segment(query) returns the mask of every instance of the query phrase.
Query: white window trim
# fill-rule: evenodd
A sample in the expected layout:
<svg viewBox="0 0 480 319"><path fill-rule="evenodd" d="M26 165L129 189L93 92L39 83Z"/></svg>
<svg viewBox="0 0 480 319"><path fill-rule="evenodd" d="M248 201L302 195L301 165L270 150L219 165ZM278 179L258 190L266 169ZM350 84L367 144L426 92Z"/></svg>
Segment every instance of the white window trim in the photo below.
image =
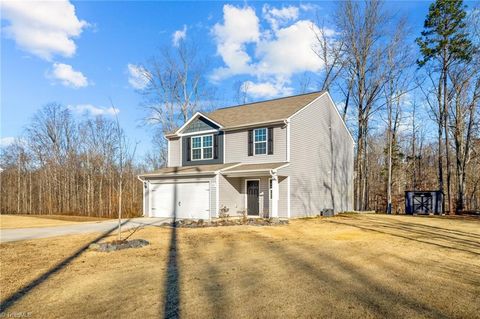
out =
<svg viewBox="0 0 480 319"><path fill-rule="evenodd" d="M213 159L214 157L214 139L213 134L205 134L207 135L192 136L191 138L192 140L190 141L191 145L191 147L190 153L191 151L190 157L192 161L209 160ZM207 136L211 136L212 140L212 146L210 147L204 147L203 144L204 137L209 137ZM204 158L204 154L203 149L206 148L212 148L211 157L207 158ZM193 156L193 150L195 149L200 149L201 151L201 157L198 159L194 159ZM201 146L199 147L194 148L193 145L193 138L200 138L201 144Z"/></svg>
<svg viewBox="0 0 480 319"><path fill-rule="evenodd" d="M268 128L258 128L253 130L253 152L254 156L257 155L268 155ZM266 136L266 140L264 141L255 141L255 131L259 130L263 130L264 129L266 131L265 136ZM265 143L266 144L265 153L259 154L256 153L256 149L255 144Z"/></svg>

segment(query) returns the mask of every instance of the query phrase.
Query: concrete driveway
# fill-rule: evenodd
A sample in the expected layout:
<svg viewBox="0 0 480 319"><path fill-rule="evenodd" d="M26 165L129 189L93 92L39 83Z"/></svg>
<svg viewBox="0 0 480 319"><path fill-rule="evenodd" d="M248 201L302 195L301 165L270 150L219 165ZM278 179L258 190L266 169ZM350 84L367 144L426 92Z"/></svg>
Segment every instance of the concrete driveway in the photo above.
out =
<svg viewBox="0 0 480 319"><path fill-rule="evenodd" d="M90 222L86 222L78 224L50 227L28 228L4 229L0 230L0 243L34 239L51 237L85 233L106 232L115 229L118 225L118 220L108 220L110 221ZM153 226L158 226L165 222L171 222L172 218L152 218L140 217L142 218L122 219L122 230L130 229L138 227Z"/></svg>

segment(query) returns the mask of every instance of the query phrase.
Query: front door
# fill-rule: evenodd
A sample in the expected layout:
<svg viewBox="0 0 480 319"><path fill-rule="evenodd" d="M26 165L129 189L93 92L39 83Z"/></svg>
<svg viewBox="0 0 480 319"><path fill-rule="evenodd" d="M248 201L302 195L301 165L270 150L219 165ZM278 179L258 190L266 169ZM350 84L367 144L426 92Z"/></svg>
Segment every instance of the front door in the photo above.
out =
<svg viewBox="0 0 480 319"><path fill-rule="evenodd" d="M248 180L247 183L247 211L248 215L259 215L259 181L257 180Z"/></svg>

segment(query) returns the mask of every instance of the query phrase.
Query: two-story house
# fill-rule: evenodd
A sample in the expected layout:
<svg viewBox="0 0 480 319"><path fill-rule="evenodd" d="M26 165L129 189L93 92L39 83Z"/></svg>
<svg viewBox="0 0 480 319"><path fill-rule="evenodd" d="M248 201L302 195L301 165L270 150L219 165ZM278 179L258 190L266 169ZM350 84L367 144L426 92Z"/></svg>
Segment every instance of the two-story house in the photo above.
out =
<svg viewBox="0 0 480 319"><path fill-rule="evenodd" d="M175 132L165 136L168 141L168 166L157 171L138 176L144 183L144 216L155 217L199 218L206 219L218 217L221 212L227 212L230 216L240 214L245 211L250 215L289 218L317 215L324 209L332 209L336 212L353 210L353 167L354 141L328 92L316 92L232 107L222 108L207 114L197 113Z"/></svg>

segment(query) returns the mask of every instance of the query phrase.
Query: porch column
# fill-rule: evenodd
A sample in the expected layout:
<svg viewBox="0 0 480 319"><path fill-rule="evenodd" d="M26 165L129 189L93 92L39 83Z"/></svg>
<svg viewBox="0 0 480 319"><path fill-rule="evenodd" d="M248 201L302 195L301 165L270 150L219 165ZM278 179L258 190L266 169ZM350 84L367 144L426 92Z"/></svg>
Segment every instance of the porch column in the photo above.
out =
<svg viewBox="0 0 480 319"><path fill-rule="evenodd" d="M279 194L278 177L276 173L277 172L273 172L271 176L272 182L272 196L271 205L272 205L271 209L271 213L272 213L271 217L275 218L278 217L278 206Z"/></svg>

